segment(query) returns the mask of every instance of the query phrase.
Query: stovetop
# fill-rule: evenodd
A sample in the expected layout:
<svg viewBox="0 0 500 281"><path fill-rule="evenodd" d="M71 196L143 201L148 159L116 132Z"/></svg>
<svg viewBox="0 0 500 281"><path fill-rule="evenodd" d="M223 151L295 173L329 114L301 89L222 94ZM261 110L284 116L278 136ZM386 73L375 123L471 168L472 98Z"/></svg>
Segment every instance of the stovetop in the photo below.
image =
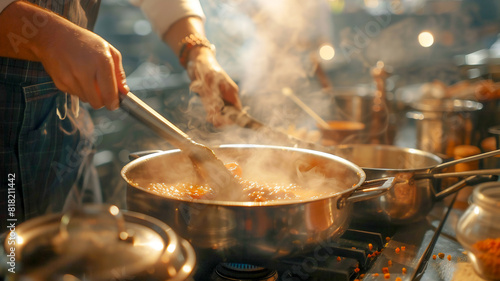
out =
<svg viewBox="0 0 500 281"><path fill-rule="evenodd" d="M337 242L338 244L322 252L310 253L287 259L278 262L276 268L268 269L267 273L261 273L262 278L257 280L279 280L308 281L319 280L352 281L357 279L366 281L377 280L400 280L443 281L483 281L473 271L462 246L456 241L454 228L463 211L456 209L447 210L451 204L449 199L437 203L425 220L407 226L372 225L353 225ZM226 280L217 278L216 268L210 273L195 274L195 281L208 280ZM222 268L245 267L249 270L253 270L251 265L227 264ZM227 280L254 280L252 279L236 278ZM431 258L435 255L436 259Z"/></svg>

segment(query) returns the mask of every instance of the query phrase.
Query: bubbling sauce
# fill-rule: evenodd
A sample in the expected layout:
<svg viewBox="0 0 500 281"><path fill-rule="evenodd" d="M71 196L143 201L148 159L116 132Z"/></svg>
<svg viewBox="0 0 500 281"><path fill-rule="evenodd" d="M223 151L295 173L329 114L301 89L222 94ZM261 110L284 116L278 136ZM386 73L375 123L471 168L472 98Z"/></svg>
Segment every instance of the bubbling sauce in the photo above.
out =
<svg viewBox="0 0 500 281"><path fill-rule="evenodd" d="M310 194L303 189L299 185L292 183L287 184L279 183L263 183L252 180L242 179L242 171L240 166L235 162L224 164L233 174L237 179L239 183L243 188L242 192L238 201L245 201L261 202L279 200L289 200L305 198L310 198ZM217 193L208 185L204 185L183 182L175 184L157 183L150 183L145 189L163 197L172 197L184 200L207 199L214 199Z"/></svg>

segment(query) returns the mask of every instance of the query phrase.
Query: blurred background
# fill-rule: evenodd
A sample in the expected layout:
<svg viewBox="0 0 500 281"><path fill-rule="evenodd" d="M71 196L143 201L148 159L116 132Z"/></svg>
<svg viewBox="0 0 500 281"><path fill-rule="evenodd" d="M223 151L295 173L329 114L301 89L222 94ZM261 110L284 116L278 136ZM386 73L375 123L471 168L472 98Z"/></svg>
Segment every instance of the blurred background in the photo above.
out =
<svg viewBox="0 0 500 281"><path fill-rule="evenodd" d="M408 147L417 147L415 121L406 117L411 103L423 96L442 98L460 92L461 97L478 99L477 87L453 92L451 86L487 81L494 87L500 78L500 2L493 0L316 0L310 1L288 0L200 0L206 15L207 38L216 46L218 61L240 87L243 104L250 114L270 126L304 138L315 137L315 122L295 104L282 94L282 89L287 87L324 118L330 118L339 110L330 102L333 95L340 93L371 96L376 88L372 71L378 62L383 62L389 74L385 84L385 99L390 113L391 143ZM121 51L129 85L133 92L196 140L211 145L226 143L245 143L258 142L257 138L243 129L233 127L218 129L205 122L205 114L197 96L189 91L189 80L174 53L159 39L140 10L125 0L103 0L95 31ZM95 123L97 152L95 160L100 176L106 201L123 206L125 184L120 175L121 168L127 163L132 152L156 149L169 149L171 146L120 110L112 112L103 110L90 110ZM496 97L488 97L485 104L492 103L491 111L486 112L485 126L495 124L497 112Z"/></svg>

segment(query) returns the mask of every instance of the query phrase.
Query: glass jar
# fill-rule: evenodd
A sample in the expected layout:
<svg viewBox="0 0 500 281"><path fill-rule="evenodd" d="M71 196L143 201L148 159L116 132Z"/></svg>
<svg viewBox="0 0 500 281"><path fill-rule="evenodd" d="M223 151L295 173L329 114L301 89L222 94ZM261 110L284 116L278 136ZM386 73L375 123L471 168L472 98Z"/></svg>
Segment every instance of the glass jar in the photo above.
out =
<svg viewBox="0 0 500 281"><path fill-rule="evenodd" d="M461 217L457 225L457 238L460 243L468 252L469 259L478 275L488 280L500 280L500 182L490 182L478 185L473 191L471 204Z"/></svg>

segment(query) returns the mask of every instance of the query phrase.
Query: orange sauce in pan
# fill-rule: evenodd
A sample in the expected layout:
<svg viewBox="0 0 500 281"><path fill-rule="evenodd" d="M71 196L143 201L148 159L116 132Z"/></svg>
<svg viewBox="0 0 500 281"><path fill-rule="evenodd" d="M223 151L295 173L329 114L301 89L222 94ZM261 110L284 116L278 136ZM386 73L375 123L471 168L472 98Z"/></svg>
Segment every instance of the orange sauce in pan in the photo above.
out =
<svg viewBox="0 0 500 281"><path fill-rule="evenodd" d="M303 196L300 196L301 187L295 184L266 183L262 183L250 180L242 179L242 168L236 163L232 162L224 165L235 175L243 189L241 196L240 201L248 201L261 202L277 200L283 200L298 199ZM184 182L175 184L159 183L151 183L145 188L148 190L161 196L178 198L186 200L201 199L213 199L215 196L215 191L208 185L202 185Z"/></svg>

